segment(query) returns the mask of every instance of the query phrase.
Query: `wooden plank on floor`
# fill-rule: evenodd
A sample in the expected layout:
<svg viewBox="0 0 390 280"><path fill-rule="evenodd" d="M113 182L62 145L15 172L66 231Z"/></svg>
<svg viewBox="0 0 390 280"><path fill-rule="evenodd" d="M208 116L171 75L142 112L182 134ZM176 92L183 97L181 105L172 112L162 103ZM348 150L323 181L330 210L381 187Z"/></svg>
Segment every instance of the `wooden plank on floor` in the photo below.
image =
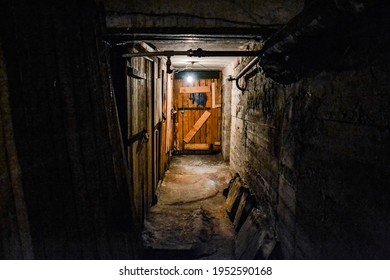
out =
<svg viewBox="0 0 390 280"><path fill-rule="evenodd" d="M253 259L264 242L265 237L267 233L266 229L266 221L263 213L259 209L253 208L252 211L240 230L237 235L237 239L236 244L235 253L238 259Z"/></svg>
<svg viewBox="0 0 390 280"><path fill-rule="evenodd" d="M248 194L249 193L244 191L241 197L239 205L234 219L233 224L236 230L237 231L240 220L243 212L244 212L244 208L246 207L246 203L248 195Z"/></svg>
<svg viewBox="0 0 390 280"><path fill-rule="evenodd" d="M210 144L205 143L201 143L199 144L185 144L185 145L184 149L187 150L209 150L210 148Z"/></svg>
<svg viewBox="0 0 390 280"><path fill-rule="evenodd" d="M180 93L198 93L205 92L203 93L211 92L210 87L211 86L199 86L197 87L180 87Z"/></svg>
<svg viewBox="0 0 390 280"><path fill-rule="evenodd" d="M184 139L185 142L188 143L189 143L194 136L197 132L203 125L207 120L210 117L211 113L207 111L206 110L203 114L197 121L192 128L187 134Z"/></svg>

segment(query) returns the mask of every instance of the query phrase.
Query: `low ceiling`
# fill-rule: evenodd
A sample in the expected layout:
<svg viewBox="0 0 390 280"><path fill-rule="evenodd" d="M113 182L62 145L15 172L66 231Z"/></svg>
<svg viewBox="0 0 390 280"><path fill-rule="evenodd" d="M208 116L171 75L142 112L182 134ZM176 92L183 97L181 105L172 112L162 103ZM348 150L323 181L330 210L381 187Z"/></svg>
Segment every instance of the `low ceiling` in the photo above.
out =
<svg viewBox="0 0 390 280"><path fill-rule="evenodd" d="M246 1L227 0L201 1L171 0L172 1L149 0L99 0L105 5L107 29L113 34L121 34L121 43L126 42L126 35L129 42L145 42L161 51L167 50L180 51L195 50L199 48L208 51L234 51L258 49L263 41L301 11L305 0L266 0L258 1L254 0ZM173 56L171 60L174 68L185 69L183 68L221 70L237 58L231 57L206 57L202 58L181 56Z"/></svg>
<svg viewBox="0 0 390 280"><path fill-rule="evenodd" d="M147 42L161 51L187 51L191 49L194 50L200 48L206 51L242 51L253 50L253 48L259 48L262 40L260 38L250 37L245 38L244 36L227 38L227 36L219 37L215 36L212 38L196 38L194 37L183 40L174 41L170 40L161 40L155 41L151 40ZM231 63L236 60L236 57L203 57L173 56L171 59L173 67L181 70L185 69L214 70L221 70Z"/></svg>

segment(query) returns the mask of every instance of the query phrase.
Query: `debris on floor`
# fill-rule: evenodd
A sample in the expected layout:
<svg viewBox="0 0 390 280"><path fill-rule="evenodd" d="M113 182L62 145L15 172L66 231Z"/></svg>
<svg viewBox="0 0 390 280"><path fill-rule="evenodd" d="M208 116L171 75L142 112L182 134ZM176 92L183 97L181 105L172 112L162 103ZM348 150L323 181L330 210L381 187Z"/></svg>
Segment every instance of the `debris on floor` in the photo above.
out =
<svg viewBox="0 0 390 280"><path fill-rule="evenodd" d="M158 192L158 203L151 209L146 221L144 230L142 235L145 249L145 259L234 259L234 248L236 233L233 225L229 219L225 206L225 198L222 193L232 177L228 164L223 161L221 155L185 155L174 157Z"/></svg>
<svg viewBox="0 0 390 280"><path fill-rule="evenodd" d="M256 204L256 200L246 184L237 174L233 177L228 165L223 161L219 155L185 155L174 157L158 192L158 203L151 209L147 218L142 236L145 250L144 259L267 259L274 249L276 242L275 234L268 224L267 214Z"/></svg>
<svg viewBox="0 0 390 280"><path fill-rule="evenodd" d="M273 229L269 224L267 213L258 205L257 205L255 196L251 193L249 188L243 180L237 174L230 182L227 189L223 192L226 194L226 210L233 225L237 232L237 237L235 243L235 252L234 257L237 259L268 259L274 249L276 242L275 234Z"/></svg>

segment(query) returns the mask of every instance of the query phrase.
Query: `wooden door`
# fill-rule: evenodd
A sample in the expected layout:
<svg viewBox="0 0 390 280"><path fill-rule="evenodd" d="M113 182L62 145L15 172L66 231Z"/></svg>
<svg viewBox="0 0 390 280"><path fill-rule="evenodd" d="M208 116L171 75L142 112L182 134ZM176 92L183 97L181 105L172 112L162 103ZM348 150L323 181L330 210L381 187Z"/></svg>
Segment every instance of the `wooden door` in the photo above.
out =
<svg viewBox="0 0 390 280"><path fill-rule="evenodd" d="M129 67L131 70L128 76L128 122L129 126L128 133L129 144L128 149L128 156L131 173L133 192L133 196L137 217L139 217L141 224L144 220L147 213L153 202L154 189L153 188L153 96L154 92L153 85L154 73L153 75L154 64L144 58L133 58Z"/></svg>
<svg viewBox="0 0 390 280"><path fill-rule="evenodd" d="M175 151L203 151L212 152L221 150L221 107L222 99L220 79L206 79L196 80L190 83L179 79L174 81L174 92L176 117L175 130Z"/></svg>

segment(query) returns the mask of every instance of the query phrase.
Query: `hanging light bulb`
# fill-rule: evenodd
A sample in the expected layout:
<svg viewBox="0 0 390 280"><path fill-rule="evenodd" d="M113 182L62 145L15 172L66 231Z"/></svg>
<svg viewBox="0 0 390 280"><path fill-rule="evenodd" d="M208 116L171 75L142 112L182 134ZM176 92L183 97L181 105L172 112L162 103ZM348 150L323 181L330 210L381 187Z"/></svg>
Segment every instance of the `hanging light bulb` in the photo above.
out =
<svg viewBox="0 0 390 280"><path fill-rule="evenodd" d="M193 76L192 75L188 75L186 78L186 80L188 83L192 83L193 81Z"/></svg>
<svg viewBox="0 0 390 280"><path fill-rule="evenodd" d="M194 65L195 61L191 61L191 66L189 67L189 71L186 77L187 84L188 83L192 83L194 80L194 76L192 72L192 70L194 67Z"/></svg>

